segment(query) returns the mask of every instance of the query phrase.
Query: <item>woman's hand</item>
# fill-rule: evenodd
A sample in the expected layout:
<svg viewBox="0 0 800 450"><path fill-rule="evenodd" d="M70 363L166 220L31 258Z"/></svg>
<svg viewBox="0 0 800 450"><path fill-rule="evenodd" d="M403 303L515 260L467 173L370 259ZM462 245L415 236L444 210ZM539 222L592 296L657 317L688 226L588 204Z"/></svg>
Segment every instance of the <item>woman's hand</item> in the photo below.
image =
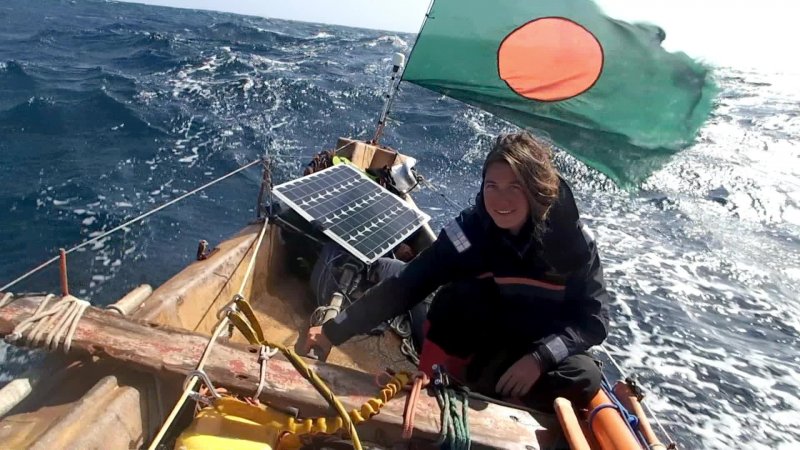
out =
<svg viewBox="0 0 800 450"><path fill-rule="evenodd" d="M541 364L538 358L532 354L527 354L512 365L501 377L496 386L496 391L503 396L518 398L523 396L528 393L531 388L539 378L541 374Z"/></svg>
<svg viewBox="0 0 800 450"><path fill-rule="evenodd" d="M300 350L301 354L308 355L313 348L318 354L314 355L319 358L328 355L333 345L325 335L321 326L310 327Z"/></svg>

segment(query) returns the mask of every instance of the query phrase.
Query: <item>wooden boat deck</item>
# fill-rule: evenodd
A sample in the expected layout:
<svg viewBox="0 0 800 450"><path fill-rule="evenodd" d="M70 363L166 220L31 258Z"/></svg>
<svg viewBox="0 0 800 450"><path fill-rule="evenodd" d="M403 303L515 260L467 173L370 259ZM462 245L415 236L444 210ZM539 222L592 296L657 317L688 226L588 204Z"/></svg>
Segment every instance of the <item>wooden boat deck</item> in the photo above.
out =
<svg viewBox="0 0 800 450"><path fill-rule="evenodd" d="M252 274L247 271L262 225L254 223L223 243L205 260L193 262L156 289L126 319L91 307L80 321L69 357L49 355L45 366L28 375L40 379L33 392L0 419L0 440L5 448L80 448L115 449L140 448L152 439L180 395L185 375L194 368L218 321L217 314L239 292L250 302L269 341L292 348L308 327L314 304L308 282L287 272L285 263L287 254L277 226L270 226L256 255ZM412 372L417 369L400 353L400 339L390 331L380 336L359 336L332 350L325 364L309 363L349 408L357 407L377 392L372 376L388 368ZM471 401L470 425L473 436L473 448L503 448L533 450L552 447L559 434L552 418L534 417L525 412L493 404ZM256 352L237 331L230 337L222 337L205 368L215 383L246 394L254 392L259 373ZM308 414L328 414L327 405L281 356L269 363L267 386L260 399L287 406L298 405ZM406 443L400 436L404 401L402 396L386 405L381 414L359 427L367 437L387 448ZM422 395L418 409L415 436L418 444L432 443L439 434L439 409L433 396ZM22 299L23 306L0 308L0 334L8 334L23 316L30 315L39 299ZM345 156L366 166L376 156L387 156L386 151L360 143L353 143ZM192 420L191 408L186 408L173 428L179 432ZM416 247L423 248L435 238L428 228L417 237Z"/></svg>

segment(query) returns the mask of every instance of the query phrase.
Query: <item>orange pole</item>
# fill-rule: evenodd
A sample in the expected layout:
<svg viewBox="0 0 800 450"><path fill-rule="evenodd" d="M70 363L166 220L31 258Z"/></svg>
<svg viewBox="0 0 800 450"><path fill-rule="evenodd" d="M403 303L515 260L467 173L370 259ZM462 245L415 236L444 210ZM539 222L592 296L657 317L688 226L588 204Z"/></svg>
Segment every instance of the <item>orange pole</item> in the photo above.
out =
<svg viewBox="0 0 800 450"><path fill-rule="evenodd" d="M612 408L606 407L598 411L594 416L593 421L590 426L602 450L643 450L636 437L631 432L621 414L616 408ZM600 390L591 401L588 409L590 416L592 411L600 406L612 403L610 399L603 390Z"/></svg>
<svg viewBox="0 0 800 450"><path fill-rule="evenodd" d="M562 428L563 433L566 438L571 450L592 450L583 432L579 422L572 407L571 402L565 398L559 397L554 402L554 408Z"/></svg>
<svg viewBox="0 0 800 450"><path fill-rule="evenodd" d="M661 442L653 430L642 407L633 391L628 384L623 381L618 381L613 388L614 393L626 408L634 413L639 420L639 424L641 431L644 436L647 443L652 450L666 450L666 446Z"/></svg>
<svg viewBox="0 0 800 450"><path fill-rule="evenodd" d="M67 269L66 252L64 248L59 249L60 255L60 275L62 295L64 297L69 296L68 282L67 273Z"/></svg>

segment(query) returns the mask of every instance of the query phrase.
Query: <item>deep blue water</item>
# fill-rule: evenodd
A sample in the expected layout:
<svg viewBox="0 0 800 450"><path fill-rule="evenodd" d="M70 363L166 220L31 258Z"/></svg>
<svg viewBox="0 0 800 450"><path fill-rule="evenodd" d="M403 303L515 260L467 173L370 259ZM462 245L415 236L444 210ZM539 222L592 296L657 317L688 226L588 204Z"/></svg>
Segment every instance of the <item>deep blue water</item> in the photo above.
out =
<svg viewBox="0 0 800 450"><path fill-rule="evenodd" d="M4 0L0 10L0 286L54 255L59 247L71 247L266 153L278 161L278 182L297 175L306 159L341 136L371 138L380 108L392 52L408 51L414 35L110 2ZM627 371L636 372L650 391L649 401L682 448L798 448L800 441L800 207L800 76L718 67L716 74L722 90L715 113L695 144L633 193L623 192L567 155L558 155L559 167L574 184L582 213L598 238L613 299L614 329L606 345ZM193 259L198 239L219 242L253 219L260 173L254 169L212 188L84 251L69 255L71 290L99 305L109 303L140 283L159 284ZM481 161L494 135L514 128L487 115L411 85L403 85L383 141L420 159L419 170L455 202L466 206L478 188ZM421 190L415 197L439 227L457 211L433 191ZM29 354L0 345L0 379L6 381L25 366ZM58 277L52 267L15 286L12 291L58 291Z"/></svg>

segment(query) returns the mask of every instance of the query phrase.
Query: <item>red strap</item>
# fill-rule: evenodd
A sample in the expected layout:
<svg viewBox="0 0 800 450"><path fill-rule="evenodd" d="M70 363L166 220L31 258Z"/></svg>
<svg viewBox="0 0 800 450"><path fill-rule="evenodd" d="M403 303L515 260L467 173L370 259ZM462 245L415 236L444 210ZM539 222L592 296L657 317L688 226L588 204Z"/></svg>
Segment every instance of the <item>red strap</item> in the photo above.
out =
<svg viewBox="0 0 800 450"><path fill-rule="evenodd" d="M405 406L403 417L403 428L402 435L403 439L410 439L412 436L414 428L414 420L416 409L417 400L422 388L427 387L430 381L428 376L423 372L418 372L415 376L413 385L407 399Z"/></svg>

